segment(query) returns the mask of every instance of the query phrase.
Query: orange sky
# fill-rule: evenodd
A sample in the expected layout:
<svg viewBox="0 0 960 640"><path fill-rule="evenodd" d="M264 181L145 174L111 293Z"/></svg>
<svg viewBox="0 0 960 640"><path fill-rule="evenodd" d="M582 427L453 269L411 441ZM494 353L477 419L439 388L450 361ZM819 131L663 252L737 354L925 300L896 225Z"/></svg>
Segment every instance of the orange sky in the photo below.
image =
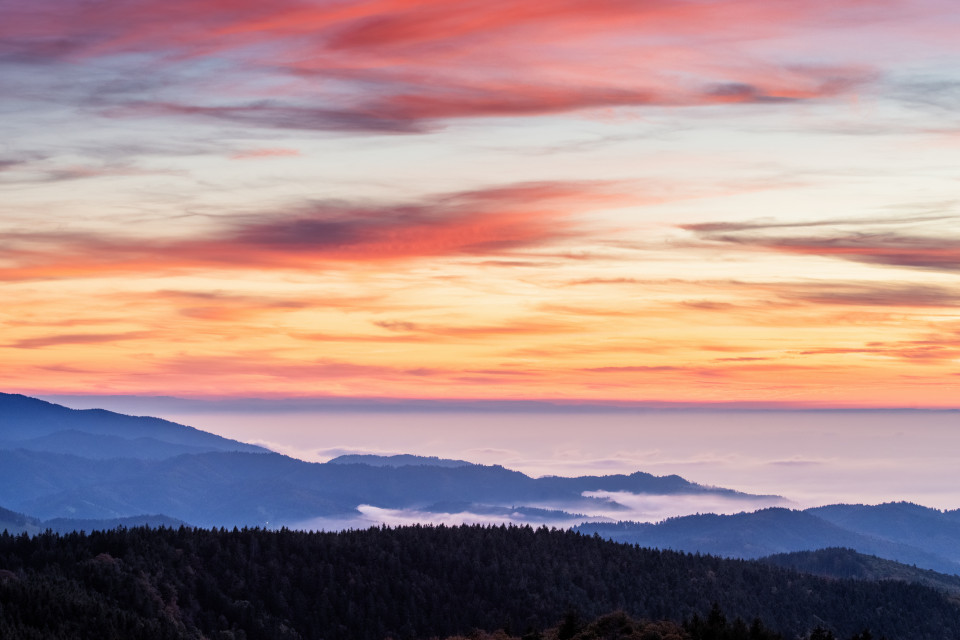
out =
<svg viewBox="0 0 960 640"><path fill-rule="evenodd" d="M941 0L859 2L569 0L546 3L398 0L311 2L139 0L118 4L40 0L11 4L0 27L3 147L0 160L0 389L27 393L544 399L656 402L770 402L793 406L960 407L960 257L957 10Z"/></svg>

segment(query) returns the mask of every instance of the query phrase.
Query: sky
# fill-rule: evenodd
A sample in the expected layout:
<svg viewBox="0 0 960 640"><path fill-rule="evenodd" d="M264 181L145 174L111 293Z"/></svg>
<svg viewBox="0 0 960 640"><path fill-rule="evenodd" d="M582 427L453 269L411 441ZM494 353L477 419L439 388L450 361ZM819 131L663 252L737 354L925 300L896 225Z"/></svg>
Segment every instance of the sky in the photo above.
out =
<svg viewBox="0 0 960 640"><path fill-rule="evenodd" d="M31 394L161 395L202 398L350 398L534 400L605 403L735 404L792 407L960 407L960 14L953 0L534 0L349 0L328 2L223 0L0 0L0 389Z"/></svg>

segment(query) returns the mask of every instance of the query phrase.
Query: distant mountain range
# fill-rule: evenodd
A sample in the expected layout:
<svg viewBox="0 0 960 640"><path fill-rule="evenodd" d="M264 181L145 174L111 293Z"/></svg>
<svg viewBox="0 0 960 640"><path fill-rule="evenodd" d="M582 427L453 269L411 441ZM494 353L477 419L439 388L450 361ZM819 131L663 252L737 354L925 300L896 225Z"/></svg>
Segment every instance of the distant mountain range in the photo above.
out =
<svg viewBox="0 0 960 640"><path fill-rule="evenodd" d="M101 531L124 527L148 526L153 527L178 527L188 523L162 515L145 515L111 519L97 520L90 520L59 518L45 521L0 507L0 532L7 531L19 533L24 532L33 535L50 530L57 533L67 533L77 531Z"/></svg>
<svg viewBox="0 0 960 640"><path fill-rule="evenodd" d="M128 416L103 410L75 410L21 395L0 394L0 506L0 530L36 532L49 528L59 531L153 524L217 527L248 526L318 528L364 527L382 520L409 521L453 514L475 520L576 526L580 532L637 545L751 559L787 553L839 547L940 572L960 575L960 511L940 511L907 503L876 505L834 505L799 511L775 507L747 513L759 501L776 505L778 496L758 496L694 484L678 476L655 476L641 472L625 475L534 478L505 468L415 455L382 456L346 455L322 464L305 462L158 418ZM617 497L627 495L720 498L745 510L735 515L705 514L673 518L654 524L628 521L631 512ZM623 522L583 522L602 513L625 518Z"/></svg>
<svg viewBox="0 0 960 640"><path fill-rule="evenodd" d="M834 505L802 511L774 508L732 515L702 514L668 519L657 524L632 522L604 523L584 523L576 528L583 533L596 533L608 539L642 546L713 554L728 557L753 559L776 554L833 547L846 547L859 552L945 573L960 574L960 519L957 511L944 512L908 503L901 502L876 505Z"/></svg>
<svg viewBox="0 0 960 640"><path fill-rule="evenodd" d="M586 497L585 492L627 492L637 494L718 496L746 504L761 497L695 484L675 475L660 477L640 472L627 475L534 478L501 467L417 456L344 456L323 464L302 461L160 419L132 417L101 410L74 410L21 395L0 395L0 505L44 521L57 518L106 520L159 513L200 526L294 526L325 517L324 526L331 527L362 515L358 507L422 513L468 513L537 522L566 519L570 525L583 519L582 513L627 511L611 497Z"/></svg>
<svg viewBox="0 0 960 640"><path fill-rule="evenodd" d="M35 452L60 453L95 459L119 458L162 459L184 454L225 451L267 453L264 448L228 439L184 425L153 417L135 417L99 409L76 410L18 394L0 394L0 450L18 449Z"/></svg>
<svg viewBox="0 0 960 640"><path fill-rule="evenodd" d="M473 463L461 460L444 459L433 456L422 456L405 454L386 456L363 454L349 454L336 457L328 462L334 464L364 464L379 467L428 466L451 468L470 466L478 466Z"/></svg>

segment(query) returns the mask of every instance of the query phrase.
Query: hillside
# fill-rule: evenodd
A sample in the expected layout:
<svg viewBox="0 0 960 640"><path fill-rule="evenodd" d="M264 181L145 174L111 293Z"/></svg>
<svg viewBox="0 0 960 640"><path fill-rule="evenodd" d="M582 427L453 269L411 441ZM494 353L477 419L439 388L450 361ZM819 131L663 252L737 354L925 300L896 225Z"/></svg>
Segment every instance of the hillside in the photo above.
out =
<svg viewBox="0 0 960 640"><path fill-rule="evenodd" d="M811 551L801 551L784 554L778 554L761 558L762 562L802 572L825 577L876 581L883 580L895 580L924 585L939 590L956 598L960 597L960 576L940 573L869 555L859 553L851 549L837 548L829 548Z"/></svg>
<svg viewBox="0 0 960 640"><path fill-rule="evenodd" d="M49 530L55 533L69 533L77 531L103 531L123 527L149 526L154 527L177 527L188 524L176 519L161 515L144 515L121 518L97 520L81 519L57 518L45 521L0 507L0 533L21 534L35 535Z"/></svg>
<svg viewBox="0 0 960 640"><path fill-rule="evenodd" d="M960 564L955 559L958 550L938 544L926 544L930 540L940 540L931 531L949 540L960 534L960 525L941 512L913 505L910 509L898 507L899 512L920 514L918 518L909 521L905 519L884 531L888 535L882 536L878 525L872 528L857 525L858 520L850 515L846 521L834 517L835 522L824 519L818 509L803 511L775 508L730 515L702 514L668 519L657 524L630 522L606 523L584 523L576 528L583 533L595 533L611 540L652 547L713 554L729 557L752 559L775 554L835 547L842 547L943 573L960 574ZM869 507L853 505L837 505L837 512L842 508L848 513L878 514L884 512L885 506ZM875 514L865 519L875 521Z"/></svg>
<svg viewBox="0 0 960 640"><path fill-rule="evenodd" d="M836 525L862 534L924 548L960 564L960 522L953 512L945 512L906 502L894 502L877 505L860 505L838 504L809 509L808 512Z"/></svg>
<svg viewBox="0 0 960 640"><path fill-rule="evenodd" d="M0 532L21 533L26 533L32 535L44 531L41 520L1 507L0 508Z"/></svg>
<svg viewBox="0 0 960 640"><path fill-rule="evenodd" d="M23 395L0 393L0 449L69 454L96 459L128 457L133 458L159 459L189 453L220 451L234 451L262 453L268 451L260 447L232 440L184 425L153 417L136 417L99 409L76 410Z"/></svg>
<svg viewBox="0 0 960 640"><path fill-rule="evenodd" d="M832 580L805 575L761 563L640 549L566 531L509 527L413 527L326 533L251 530L123 529L88 535L0 536L0 626L9 629L33 628L48 638L67 631L70 638L131 637L191 637L413 639L466 633L472 629L542 629L554 624L574 607L578 616L587 619L618 609L639 617L677 621L705 615L716 602L729 618L755 619L790 638L824 624L844 638L867 627L891 640L954 640L960 638L960 609L935 590L905 583Z"/></svg>

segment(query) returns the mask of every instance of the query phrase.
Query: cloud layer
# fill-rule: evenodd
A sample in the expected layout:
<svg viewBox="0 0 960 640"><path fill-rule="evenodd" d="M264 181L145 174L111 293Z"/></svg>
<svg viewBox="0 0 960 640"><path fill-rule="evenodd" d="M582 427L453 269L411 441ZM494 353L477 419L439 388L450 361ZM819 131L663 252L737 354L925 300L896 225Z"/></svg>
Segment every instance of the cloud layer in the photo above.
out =
<svg viewBox="0 0 960 640"><path fill-rule="evenodd" d="M11 8L0 33L5 43L0 54L18 63L81 65L92 59L147 61L165 80L192 86L182 69L208 61L224 89L216 100L194 98L181 91L141 91L113 84L110 94L100 93L102 105L126 116L206 118L239 125L307 130L390 132L420 132L445 119L544 115L587 109L650 106L688 106L786 102L828 98L851 92L876 74L871 65L777 60L765 51L778 41L823 32L849 35L908 11L919 11L915 3L893 2L872 9L859 3L730 1L726 2L647 2L565 0L561 3L457 2L370 0L333 3L285 0L267 5L245 2L234 3L138 0L119 6L107 2L77 3L45 0Z"/></svg>
<svg viewBox="0 0 960 640"><path fill-rule="evenodd" d="M812 0L562 0L555 2L396 0L248 0L0 1L0 136L0 277L1 387L28 392L509 399L826 406L956 406L960 242L955 169L959 164L957 10L948 0Z"/></svg>

